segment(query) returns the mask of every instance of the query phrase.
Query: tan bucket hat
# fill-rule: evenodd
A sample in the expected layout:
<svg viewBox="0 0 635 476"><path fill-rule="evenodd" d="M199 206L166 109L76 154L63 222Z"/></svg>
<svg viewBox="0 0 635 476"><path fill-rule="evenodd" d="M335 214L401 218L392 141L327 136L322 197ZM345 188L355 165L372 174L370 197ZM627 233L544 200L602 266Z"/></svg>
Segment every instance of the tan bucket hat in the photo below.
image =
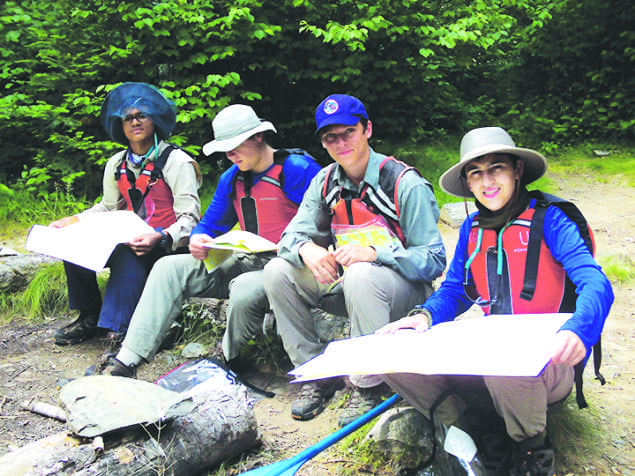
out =
<svg viewBox="0 0 635 476"><path fill-rule="evenodd" d="M466 198L475 198L468 188L466 178L462 175L462 171L466 164L470 161L488 154L496 153L513 155L519 157L524 162L524 169L522 183L528 184L540 178L547 171L547 160L542 154L530 149L516 147L514 142L507 132L499 127L484 127L469 131L462 139L460 149L460 161L445 172L441 177L439 181L441 188L447 193L454 196Z"/></svg>
<svg viewBox="0 0 635 476"><path fill-rule="evenodd" d="M250 106L237 104L228 106L218 113L212 122L212 129L214 134L215 140L207 143L203 146L203 151L205 155L210 155L215 152L227 152L236 148L243 142L256 133L270 130L274 132L277 132L272 123L267 121L261 120Z"/></svg>

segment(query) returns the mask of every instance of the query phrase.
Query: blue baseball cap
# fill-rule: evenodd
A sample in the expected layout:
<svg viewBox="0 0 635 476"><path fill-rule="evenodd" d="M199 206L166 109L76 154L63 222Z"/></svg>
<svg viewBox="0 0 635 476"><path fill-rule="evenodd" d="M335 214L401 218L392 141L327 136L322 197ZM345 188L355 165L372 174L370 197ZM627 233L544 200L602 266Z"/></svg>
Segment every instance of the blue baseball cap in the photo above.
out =
<svg viewBox="0 0 635 476"><path fill-rule="evenodd" d="M365 108L361 101L353 96L341 94L332 94L322 101L316 110L315 116L317 127L316 132L325 127L334 124L351 125L356 125L362 118L369 119Z"/></svg>

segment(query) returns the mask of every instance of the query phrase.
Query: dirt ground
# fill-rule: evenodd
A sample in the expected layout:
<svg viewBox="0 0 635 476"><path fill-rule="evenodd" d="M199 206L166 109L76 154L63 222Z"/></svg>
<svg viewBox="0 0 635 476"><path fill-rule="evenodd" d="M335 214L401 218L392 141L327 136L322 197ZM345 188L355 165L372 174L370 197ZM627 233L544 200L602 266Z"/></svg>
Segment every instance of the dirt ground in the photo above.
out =
<svg viewBox="0 0 635 476"><path fill-rule="evenodd" d="M51 336L54 330L67 322L61 318L34 325L15 323L0 328L0 457L27 443L67 429L64 423L22 410L21 402L33 399L57 405L58 385L61 380L81 376L87 367L94 363L100 354L108 350L104 340L97 339L72 347L54 346ZM585 382L585 394L597 417L602 433L593 443L602 456L592 461L558 459L557 474L577 475L590 474L635 474L635 443L633 431L635 424L635 359L633 318L635 314L635 294L631 286L615 286L616 299L603 333L603 361L602 372L608 381L604 387L594 381L588 367ZM260 370L254 382L275 392L277 397L259 400L254 407L262 436L263 447L221 470L209 474L234 474L295 455L335 431L337 419L346 390L338 392L327 409L311 422L298 422L290 418L290 408L295 389L282 374ZM560 180L564 187L558 194L576 202L594 228L599 259L609 254L635 255L635 189L613 183L592 183L583 177L567 177ZM356 466L356 462L326 450L301 468L298 475L347 474L393 474L389 468L373 470ZM163 351L152 363L141 368L139 378L152 382L183 361L175 351ZM449 253L453 252L457 231L441 224L442 233Z"/></svg>

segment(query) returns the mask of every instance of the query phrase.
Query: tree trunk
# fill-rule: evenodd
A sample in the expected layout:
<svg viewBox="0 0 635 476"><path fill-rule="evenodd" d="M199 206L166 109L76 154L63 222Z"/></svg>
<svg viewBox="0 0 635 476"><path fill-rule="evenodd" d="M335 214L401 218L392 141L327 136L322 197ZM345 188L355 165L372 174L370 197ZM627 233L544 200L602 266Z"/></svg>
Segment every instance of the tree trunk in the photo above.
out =
<svg viewBox="0 0 635 476"><path fill-rule="evenodd" d="M141 429L120 431L92 439L79 438L67 433L61 433L26 445L19 449L0 458L0 472L3 476L16 475L102 475L106 476L131 475L193 475L231 459L260 443L258 432L252 405L243 386L232 386L203 396L204 400L192 414L176 418L159 428L153 425Z"/></svg>

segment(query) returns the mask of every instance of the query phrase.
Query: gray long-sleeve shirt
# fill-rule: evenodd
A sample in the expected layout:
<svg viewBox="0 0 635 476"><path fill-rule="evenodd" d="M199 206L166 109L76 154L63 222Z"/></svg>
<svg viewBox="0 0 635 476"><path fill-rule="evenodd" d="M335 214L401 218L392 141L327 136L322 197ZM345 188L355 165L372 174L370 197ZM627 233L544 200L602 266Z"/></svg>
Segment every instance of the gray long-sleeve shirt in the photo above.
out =
<svg viewBox="0 0 635 476"><path fill-rule="evenodd" d="M406 241L405 246L400 243L385 247L376 247L378 262L391 268L410 280L430 282L441 275L446 265L445 249L437 225L439 216L439 212L435 197L428 182L417 174L407 173L402 176L398 189L398 207L400 211L399 222ZM298 267L304 266L299 255L299 248L309 240L325 248L332 242L331 227L331 211L322 196L322 192L327 169L322 169L313 180L307 190L297 213L287 227L279 243L278 255L286 259ZM347 177L342 168L338 165L334 168L333 175L336 184L359 195L366 184L376 188L379 184L380 165L386 156L375 152L371 148L369 161L363 181L359 187Z"/></svg>

